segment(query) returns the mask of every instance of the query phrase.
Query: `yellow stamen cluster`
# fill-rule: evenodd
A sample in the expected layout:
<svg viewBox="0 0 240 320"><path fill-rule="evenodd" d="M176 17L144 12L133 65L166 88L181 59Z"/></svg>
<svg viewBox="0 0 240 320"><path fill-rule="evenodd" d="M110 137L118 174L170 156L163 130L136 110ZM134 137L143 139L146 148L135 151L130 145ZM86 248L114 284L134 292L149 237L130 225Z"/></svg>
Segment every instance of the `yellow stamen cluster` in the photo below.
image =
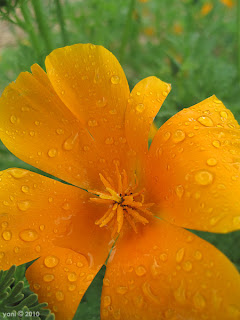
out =
<svg viewBox="0 0 240 320"><path fill-rule="evenodd" d="M133 229L137 233L136 223L140 223L144 225L150 222L144 217L146 216L150 217L154 215L148 210L153 204L149 203L144 205L144 194L145 188L139 191L135 191L138 189L138 181L135 175L135 181L133 187L129 184L127 175L124 169L121 175L118 168L116 165L117 183L117 188L115 189L112 181L107 180L102 174L99 174L101 180L106 189L107 192L89 191L99 197L95 198L90 198L90 200L94 202L103 204L104 203L109 205L109 207L105 214L98 220L94 223L102 227L103 227L110 223L112 224L112 238L116 233L120 233L125 218L128 223Z"/></svg>

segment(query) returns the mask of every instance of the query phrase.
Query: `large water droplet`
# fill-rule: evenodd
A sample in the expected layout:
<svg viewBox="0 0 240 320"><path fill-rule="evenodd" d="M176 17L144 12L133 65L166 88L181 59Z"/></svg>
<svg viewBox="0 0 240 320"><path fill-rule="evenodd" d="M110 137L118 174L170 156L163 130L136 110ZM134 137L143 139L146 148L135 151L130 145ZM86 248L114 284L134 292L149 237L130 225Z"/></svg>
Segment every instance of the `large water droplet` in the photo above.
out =
<svg viewBox="0 0 240 320"><path fill-rule="evenodd" d="M53 148L48 151L48 156L52 158L56 156L57 154L57 150Z"/></svg>
<svg viewBox="0 0 240 320"><path fill-rule="evenodd" d="M105 307L107 307L111 305L111 297L109 296L104 296L103 301L104 308Z"/></svg>
<svg viewBox="0 0 240 320"><path fill-rule="evenodd" d="M177 143L183 141L185 138L185 133L181 130L176 130L173 135L172 138L175 143Z"/></svg>
<svg viewBox="0 0 240 320"><path fill-rule="evenodd" d="M178 185L175 190L176 193L179 199L181 199L183 195L184 191L184 189L182 185Z"/></svg>
<svg viewBox="0 0 240 320"><path fill-rule="evenodd" d="M17 205L19 209L19 210L24 211L26 211L30 206L30 202L28 201L20 201L20 203L19 201Z"/></svg>
<svg viewBox="0 0 240 320"><path fill-rule="evenodd" d="M142 276L146 274L146 270L144 266L140 265L141 266L137 266L135 269L135 271L138 276Z"/></svg>
<svg viewBox="0 0 240 320"><path fill-rule="evenodd" d="M69 281L72 282L77 281L77 274L74 272L72 272L67 275L69 276L67 276Z"/></svg>
<svg viewBox="0 0 240 320"><path fill-rule="evenodd" d="M111 83L117 85L115 84L119 84L120 80L119 76L115 75L114 74L111 78Z"/></svg>
<svg viewBox="0 0 240 320"><path fill-rule="evenodd" d="M63 301L64 299L64 293L61 291L57 291L56 294L56 299L59 301Z"/></svg>
<svg viewBox="0 0 240 320"><path fill-rule="evenodd" d="M212 143L213 146L217 148L219 148L221 145L220 141L216 140L215 139Z"/></svg>
<svg viewBox="0 0 240 320"><path fill-rule="evenodd" d="M53 281L55 277L54 276L53 274L45 274L43 278L43 279L45 282L49 282Z"/></svg>
<svg viewBox="0 0 240 320"><path fill-rule="evenodd" d="M74 146L76 142L78 137L78 133L74 135L73 135L66 140L65 141L63 144L63 148L68 151L73 149Z"/></svg>
<svg viewBox="0 0 240 320"><path fill-rule="evenodd" d="M19 237L24 241L29 242L35 241L38 237L38 233L34 230L30 229L25 229L27 230L24 230L19 233Z"/></svg>
<svg viewBox="0 0 240 320"><path fill-rule="evenodd" d="M193 301L194 305L197 309L202 309L206 306L206 302L203 296L198 292L197 291L193 297Z"/></svg>
<svg viewBox="0 0 240 320"><path fill-rule="evenodd" d="M117 287L116 291L118 291L116 292L120 294L123 295L128 292L128 288L123 286L119 286L120 287Z"/></svg>
<svg viewBox="0 0 240 320"><path fill-rule="evenodd" d="M14 124L17 122L17 117L13 115L10 117L10 121L13 125Z"/></svg>
<svg viewBox="0 0 240 320"><path fill-rule="evenodd" d="M214 125L212 119L206 116L202 116L197 119L198 121L198 122L207 127L212 127Z"/></svg>
<svg viewBox="0 0 240 320"><path fill-rule="evenodd" d="M214 158L210 158L207 160L207 164L210 166L215 166L217 164L217 160Z"/></svg>
<svg viewBox="0 0 240 320"><path fill-rule="evenodd" d="M7 241L11 240L12 236L12 235L11 231L4 231L2 234L2 238Z"/></svg>
<svg viewBox="0 0 240 320"><path fill-rule="evenodd" d="M183 259L185 251L185 250L186 249L182 248L178 250L176 254L176 262L180 263Z"/></svg>
<svg viewBox="0 0 240 320"><path fill-rule="evenodd" d="M14 169L10 169L9 172L14 178L19 179L24 177L28 172L28 171L21 169L17 169L18 168Z"/></svg>
<svg viewBox="0 0 240 320"><path fill-rule="evenodd" d="M137 104L136 107L137 112L141 113L142 111L143 113L144 107L145 109L144 105L145 104L139 103L141 104Z"/></svg>
<svg viewBox="0 0 240 320"><path fill-rule="evenodd" d="M45 266L49 268L53 268L58 265L59 261L59 259L55 256L52 255L45 257L44 262Z"/></svg>
<svg viewBox="0 0 240 320"><path fill-rule="evenodd" d="M195 180L197 183L197 184L205 186L211 184L213 181L213 177L212 173L209 172L205 170L204 170L197 172L195 175Z"/></svg>
<svg viewBox="0 0 240 320"><path fill-rule="evenodd" d="M223 111L221 111L220 114L221 117L225 119L229 118L228 117L228 116L227 112Z"/></svg>
<svg viewBox="0 0 240 320"><path fill-rule="evenodd" d="M145 282L142 286L142 290L145 296L152 302L156 304L159 304L159 301L157 297L153 294L149 283L147 282Z"/></svg>

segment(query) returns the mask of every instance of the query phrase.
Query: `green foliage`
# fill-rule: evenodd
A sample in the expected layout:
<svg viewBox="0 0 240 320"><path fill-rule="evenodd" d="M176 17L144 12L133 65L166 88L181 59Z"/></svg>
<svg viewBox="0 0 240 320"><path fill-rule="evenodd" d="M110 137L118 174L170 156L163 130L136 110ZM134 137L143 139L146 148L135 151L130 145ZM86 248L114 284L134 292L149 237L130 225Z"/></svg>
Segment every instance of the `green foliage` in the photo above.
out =
<svg viewBox="0 0 240 320"><path fill-rule="evenodd" d="M30 291L28 283L24 276L26 268L25 264L18 267L13 266L7 271L0 271L0 319L10 319L14 318L17 319L54 320L54 315L50 311L46 309L48 303L38 303L38 296Z"/></svg>

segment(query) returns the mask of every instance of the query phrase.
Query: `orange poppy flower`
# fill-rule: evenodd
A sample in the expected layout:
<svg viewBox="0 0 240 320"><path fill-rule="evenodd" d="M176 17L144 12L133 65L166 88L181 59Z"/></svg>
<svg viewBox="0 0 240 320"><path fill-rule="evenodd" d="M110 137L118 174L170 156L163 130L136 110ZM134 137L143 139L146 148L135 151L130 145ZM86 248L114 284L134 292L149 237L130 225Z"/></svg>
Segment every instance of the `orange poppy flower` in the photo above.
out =
<svg viewBox="0 0 240 320"><path fill-rule="evenodd" d="M47 301L58 319L72 319L82 296L98 271L105 263L110 251L102 292L101 319L218 319L231 320L240 318L240 277L236 269L224 255L211 245L183 228L226 233L240 228L240 201L239 154L240 128L230 111L214 96L176 114L159 129L148 151L149 130L154 118L170 90L170 86L155 77L149 77L139 82L130 93L126 77L116 58L107 49L89 44L79 44L53 51L46 59L47 74L37 65L32 65L32 74L25 72L6 88L0 100L0 133L3 143L19 158L64 181L68 184L18 168L1 171L0 214L1 225L0 256L0 268L7 269L12 264L20 264L38 258L27 270L26 275L31 287L39 296L39 301Z"/></svg>

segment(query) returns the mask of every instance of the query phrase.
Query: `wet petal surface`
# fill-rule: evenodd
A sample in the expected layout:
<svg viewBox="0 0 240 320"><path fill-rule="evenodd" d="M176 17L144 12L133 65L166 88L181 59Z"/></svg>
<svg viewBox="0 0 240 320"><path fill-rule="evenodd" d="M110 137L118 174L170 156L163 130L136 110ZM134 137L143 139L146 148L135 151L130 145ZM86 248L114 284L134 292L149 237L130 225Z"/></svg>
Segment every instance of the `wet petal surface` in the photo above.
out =
<svg viewBox="0 0 240 320"><path fill-rule="evenodd" d="M153 141L149 151L146 167L146 183L151 201L159 205L152 209L154 213L176 225L194 229L218 232L227 232L240 229L240 217L239 213L240 201L240 134L239 126L232 113L214 96L190 108L183 110L171 118L160 128Z"/></svg>
<svg viewBox="0 0 240 320"><path fill-rule="evenodd" d="M192 320L207 319L212 320L223 319L228 320L239 319L240 313L240 276L236 269L224 255L214 247L191 233L185 230L156 219L155 223L144 227L138 234L129 233L119 240L109 259L103 285L101 308L101 319L145 319L153 320L160 319L179 319Z"/></svg>

